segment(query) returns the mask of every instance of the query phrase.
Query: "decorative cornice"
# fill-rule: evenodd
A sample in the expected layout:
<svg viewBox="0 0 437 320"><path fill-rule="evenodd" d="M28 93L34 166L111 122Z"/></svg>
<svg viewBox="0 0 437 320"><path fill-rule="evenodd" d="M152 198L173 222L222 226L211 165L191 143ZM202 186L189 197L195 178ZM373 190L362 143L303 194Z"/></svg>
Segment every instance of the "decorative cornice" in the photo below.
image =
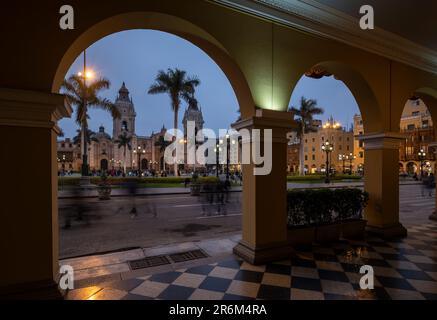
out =
<svg viewBox="0 0 437 320"><path fill-rule="evenodd" d="M52 128L58 132L57 121L65 117L70 117L72 113L72 109L64 95L51 93L45 93L33 91L0 88L0 125L5 126L40 127L41 128Z"/></svg>
<svg viewBox="0 0 437 320"><path fill-rule="evenodd" d="M402 63L430 72L437 74L437 52L400 36L377 27L373 30L364 31L360 29L358 19L313 0L210 0L226 6L273 22L316 35L335 40Z"/></svg>

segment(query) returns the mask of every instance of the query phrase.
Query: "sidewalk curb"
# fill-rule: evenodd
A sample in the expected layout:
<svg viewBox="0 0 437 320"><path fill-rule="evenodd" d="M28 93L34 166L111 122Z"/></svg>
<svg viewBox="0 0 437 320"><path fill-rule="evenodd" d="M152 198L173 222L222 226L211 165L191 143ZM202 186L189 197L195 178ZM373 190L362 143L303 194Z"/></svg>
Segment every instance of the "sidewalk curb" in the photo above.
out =
<svg viewBox="0 0 437 320"><path fill-rule="evenodd" d="M172 192L160 193L140 194L136 194L135 197L154 196L159 196L180 195L189 195L192 193L189 191L186 191L182 192ZM74 197L62 196L58 197L58 199L79 199L94 198L98 198L98 195L91 195L89 196ZM132 197L128 194L120 194L116 195L111 195L111 198L122 197ZM234 193L241 192L242 192L242 190L232 190L228 192Z"/></svg>

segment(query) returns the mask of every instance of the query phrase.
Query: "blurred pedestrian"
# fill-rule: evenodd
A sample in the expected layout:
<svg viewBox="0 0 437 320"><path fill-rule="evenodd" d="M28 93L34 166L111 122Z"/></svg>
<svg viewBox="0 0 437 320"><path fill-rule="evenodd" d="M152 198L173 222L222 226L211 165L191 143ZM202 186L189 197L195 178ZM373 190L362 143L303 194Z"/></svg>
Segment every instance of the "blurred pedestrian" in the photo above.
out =
<svg viewBox="0 0 437 320"><path fill-rule="evenodd" d="M132 208L130 211L130 214L132 218L137 217L136 198L138 186L138 180L134 178L135 179L128 179L128 182L127 180L126 184L130 198L131 198Z"/></svg>
<svg viewBox="0 0 437 320"><path fill-rule="evenodd" d="M421 190L421 194L423 198L425 196L425 192L428 190L429 178L427 174L428 173L424 173L422 176Z"/></svg>

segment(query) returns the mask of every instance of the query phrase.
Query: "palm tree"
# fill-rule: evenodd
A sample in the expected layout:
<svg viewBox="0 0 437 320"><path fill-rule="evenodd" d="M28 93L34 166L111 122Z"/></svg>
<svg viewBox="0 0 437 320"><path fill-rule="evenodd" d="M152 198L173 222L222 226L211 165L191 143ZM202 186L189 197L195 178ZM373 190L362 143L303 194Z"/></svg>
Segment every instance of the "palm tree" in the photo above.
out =
<svg viewBox="0 0 437 320"><path fill-rule="evenodd" d="M164 138L165 137L161 135L155 143L154 145L159 147L160 154L161 153L163 153L167 147L170 143L170 142L165 140ZM164 170L165 170L165 162L164 162L163 167L164 165L164 168L160 168Z"/></svg>
<svg viewBox="0 0 437 320"><path fill-rule="evenodd" d="M323 114L324 110L321 108L317 107L317 101L312 99L306 99L305 97L301 97L300 106L297 108L291 106L290 111L294 113L297 118L298 124L297 136L300 141L299 163L299 167L300 175L305 175L304 164L304 145L303 140L304 134L316 131L316 129L313 124L313 116Z"/></svg>
<svg viewBox="0 0 437 320"><path fill-rule="evenodd" d="M178 114L182 99L187 101L189 103L191 98L194 95L195 87L200 84L200 80L196 77L187 76L185 71L176 68L174 69L168 69L167 72L160 70L155 79L155 83L151 85L148 91L149 94L156 94L167 93L171 100L171 106L174 113L174 129L178 130ZM174 170L176 176L178 173L178 165L175 161Z"/></svg>
<svg viewBox="0 0 437 320"><path fill-rule="evenodd" d="M109 80L102 78L95 81L88 85L85 83L85 78L77 75L71 75L68 79L64 80L62 84L63 93L71 104L76 107L76 121L81 129L81 144L83 152L82 176L87 176L88 172L87 145L88 139L86 139L85 134L88 130L88 121L89 117L88 112L89 109L102 109L110 112L113 118L118 118L121 116L119 111L113 103L109 100L98 96L99 92L104 89L109 89L110 85Z"/></svg>
<svg viewBox="0 0 437 320"><path fill-rule="evenodd" d="M122 133L124 134L118 136L118 139L113 142L118 143L118 146L119 150L122 146L123 148L123 155L124 169L124 173L126 173L126 153L127 149L132 150L131 142L132 138L131 136L127 136L126 132Z"/></svg>

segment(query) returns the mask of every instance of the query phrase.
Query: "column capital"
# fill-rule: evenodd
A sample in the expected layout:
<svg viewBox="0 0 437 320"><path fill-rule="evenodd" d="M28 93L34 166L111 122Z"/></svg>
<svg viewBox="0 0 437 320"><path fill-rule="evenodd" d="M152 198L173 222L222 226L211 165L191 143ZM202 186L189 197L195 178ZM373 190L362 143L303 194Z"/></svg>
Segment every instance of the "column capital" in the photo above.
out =
<svg viewBox="0 0 437 320"><path fill-rule="evenodd" d="M246 129L252 130L253 129L272 129L273 133L273 142L288 142L286 134L296 128L297 128L297 124L295 120L292 112L288 112L278 111L263 109L258 109L254 116L241 120L231 125L233 129L237 130Z"/></svg>
<svg viewBox="0 0 437 320"><path fill-rule="evenodd" d="M251 117L243 119L233 124L232 123L232 127L237 130L245 128L283 128L289 130L294 128L297 126L295 122L293 113L289 112L278 111L263 109L257 109L255 115Z"/></svg>
<svg viewBox="0 0 437 320"><path fill-rule="evenodd" d="M373 133L357 136L355 137L360 141L364 141L364 149L367 150L391 149L399 149L401 141L405 140L407 136L404 134L396 132L384 132L380 133Z"/></svg>
<svg viewBox="0 0 437 320"><path fill-rule="evenodd" d="M52 128L58 132L57 121L64 117L70 117L72 113L72 109L64 95L55 93L47 93L35 91L0 88L0 125L5 126L18 126L29 127Z"/></svg>

